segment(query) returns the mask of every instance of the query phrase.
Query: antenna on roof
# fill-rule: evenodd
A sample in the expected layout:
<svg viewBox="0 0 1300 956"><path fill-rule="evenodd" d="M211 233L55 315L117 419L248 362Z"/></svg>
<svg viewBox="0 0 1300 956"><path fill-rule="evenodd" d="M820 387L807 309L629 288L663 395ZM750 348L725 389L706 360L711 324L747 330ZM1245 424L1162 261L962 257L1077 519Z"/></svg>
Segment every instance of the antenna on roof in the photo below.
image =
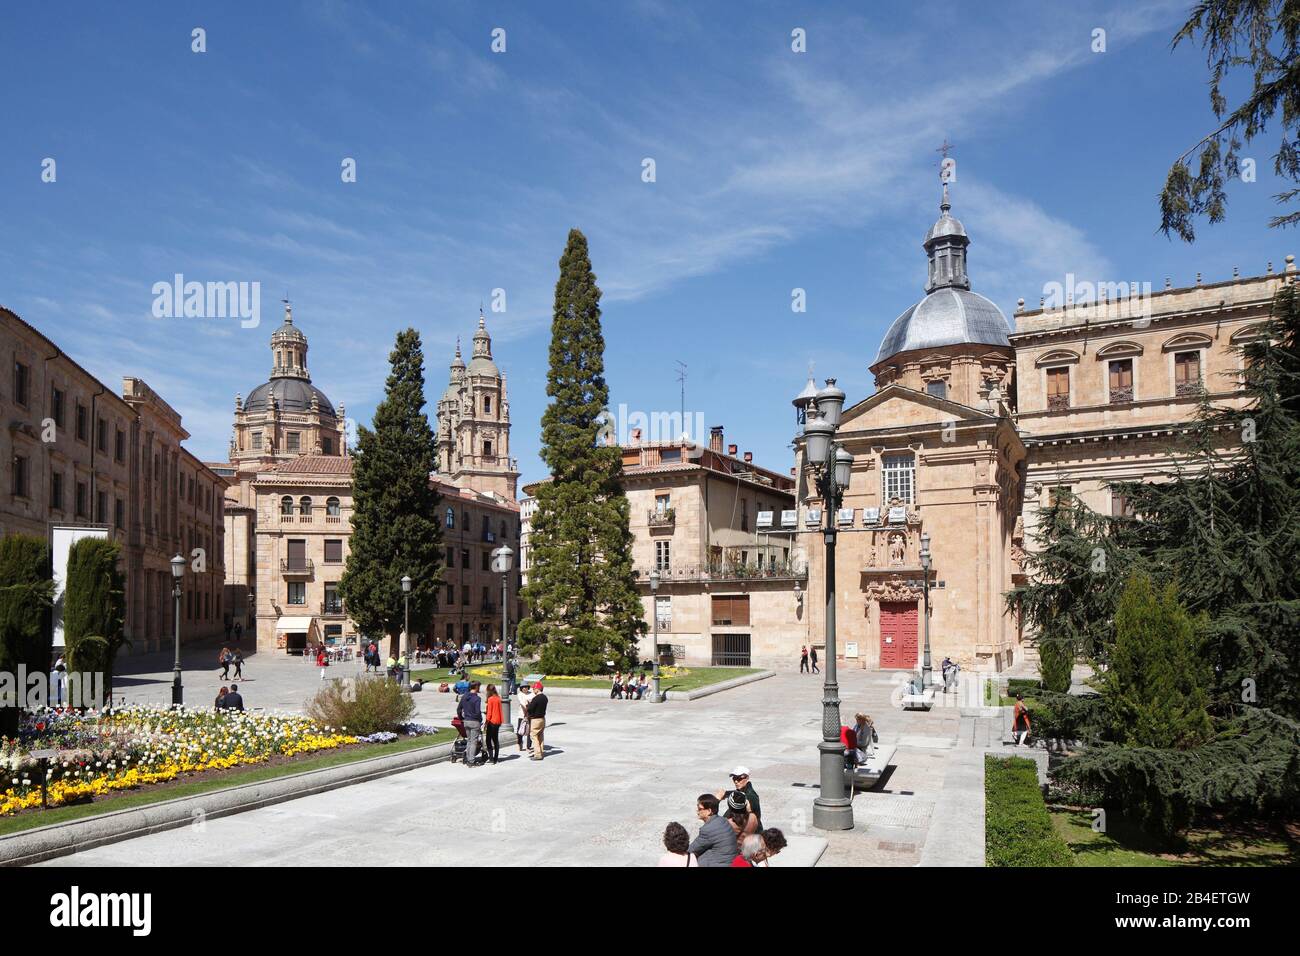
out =
<svg viewBox="0 0 1300 956"><path fill-rule="evenodd" d="M683 362L677 359L676 377L680 384L681 420L685 428L685 388L687 376L687 370L688 366Z"/></svg>

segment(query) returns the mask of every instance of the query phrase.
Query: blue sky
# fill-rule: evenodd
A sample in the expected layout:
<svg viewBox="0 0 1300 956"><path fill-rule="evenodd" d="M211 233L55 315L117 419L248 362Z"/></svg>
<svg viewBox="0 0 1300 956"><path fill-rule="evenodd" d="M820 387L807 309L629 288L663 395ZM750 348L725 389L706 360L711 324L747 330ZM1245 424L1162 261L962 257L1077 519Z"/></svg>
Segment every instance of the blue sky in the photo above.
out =
<svg viewBox="0 0 1300 956"><path fill-rule="evenodd" d="M938 212L938 145L948 138L959 164L952 209L969 230L972 285L1012 315L1018 296L1035 305L1047 282L1078 278L1184 283L1260 273L1297 247L1292 234L1270 229L1273 139L1254 144L1258 182L1231 184L1229 218L1189 246L1159 234L1156 197L1170 161L1212 128L1200 50L1168 47L1189 3L855 3L361 2L47 3L10 6L0 40L7 81L0 95L5 147L0 154L0 298L108 383L141 375L183 414L196 455L224 459L235 392L246 393L270 374L269 338L286 292L309 340L312 381L364 423L380 398L395 330L413 324L424 336L429 399L440 396L457 335L467 342L493 289L505 289L505 312L487 314L497 360L509 376L513 449L527 480L544 474L537 453L554 282L569 227L585 231L602 289L611 403L648 413L679 408L675 362L688 365L686 407L771 468L791 466L792 406L813 361L819 378L835 375L853 403L873 390L869 368L887 325L922 294L925 258L919 243ZM154 318L152 286L178 273L191 280L261 282L262 326L246 330L234 319ZM792 289L806 289L807 313L791 312ZM193 28L206 29L207 53L191 52ZM791 51L792 29L806 29L807 53ZM57 160L57 182L40 181L45 157ZM343 158L356 159L357 182L341 181ZM1106 53L1091 51L1093 29L1106 30ZM491 52L493 29L505 29L506 52ZM656 160L656 182L641 181L645 157Z"/></svg>

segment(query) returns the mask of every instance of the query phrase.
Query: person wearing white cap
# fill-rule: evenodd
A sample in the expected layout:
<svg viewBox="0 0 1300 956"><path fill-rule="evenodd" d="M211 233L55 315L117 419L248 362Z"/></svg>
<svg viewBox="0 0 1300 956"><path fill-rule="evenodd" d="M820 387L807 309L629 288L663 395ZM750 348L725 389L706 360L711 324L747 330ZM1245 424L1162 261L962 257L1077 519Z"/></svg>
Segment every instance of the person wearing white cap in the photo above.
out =
<svg viewBox="0 0 1300 956"><path fill-rule="evenodd" d="M758 819L761 830L761 807L759 798L752 785L749 768L743 765L737 765L732 770L730 774L733 784L733 789L741 792L746 798L749 808ZM723 790L717 792L718 801L725 801L733 790Z"/></svg>

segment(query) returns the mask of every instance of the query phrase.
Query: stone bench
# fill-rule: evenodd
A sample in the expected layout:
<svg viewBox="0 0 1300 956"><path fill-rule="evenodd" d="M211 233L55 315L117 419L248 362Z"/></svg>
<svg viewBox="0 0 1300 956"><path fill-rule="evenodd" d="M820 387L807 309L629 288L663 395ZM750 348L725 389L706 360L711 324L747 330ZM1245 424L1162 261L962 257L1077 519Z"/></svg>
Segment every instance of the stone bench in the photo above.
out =
<svg viewBox="0 0 1300 956"><path fill-rule="evenodd" d="M866 762L858 765L852 769L852 787L870 788L878 783L893 760L897 749L896 745L884 745L876 744L869 754Z"/></svg>
<svg viewBox="0 0 1300 956"><path fill-rule="evenodd" d="M933 686L928 688L921 694L904 694L901 698L902 705L904 710L919 709L927 710L931 708L934 702L935 694L935 689Z"/></svg>

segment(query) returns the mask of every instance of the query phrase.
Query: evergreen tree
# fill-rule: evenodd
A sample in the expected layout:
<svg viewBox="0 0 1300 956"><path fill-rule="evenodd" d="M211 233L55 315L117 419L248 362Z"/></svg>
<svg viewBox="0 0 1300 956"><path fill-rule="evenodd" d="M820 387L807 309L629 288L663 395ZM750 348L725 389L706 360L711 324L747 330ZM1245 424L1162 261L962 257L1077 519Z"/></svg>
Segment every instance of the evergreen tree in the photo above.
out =
<svg viewBox="0 0 1300 956"><path fill-rule="evenodd" d="M388 634L391 652L397 654L404 623L404 596L400 582L404 575L411 577L410 614L412 632L425 628L436 607L443 557L442 533L438 515L440 497L430 479L436 463L434 436L425 412L423 357L419 333L410 328L397 334L384 400L376 408L372 429L358 427L358 445L353 458L353 509L349 556L338 588L349 615L364 635Z"/></svg>
<svg viewBox="0 0 1300 956"><path fill-rule="evenodd" d="M106 698L111 701L113 663L118 651L126 642L124 631L125 607L125 578L119 567L121 548L117 543L104 538L82 538L71 546L68 559L63 622L69 670L86 673L103 672Z"/></svg>
<svg viewBox="0 0 1300 956"><path fill-rule="evenodd" d="M636 640L646 629L632 565L628 503L621 484L621 454L618 447L597 443L609 395L604 370L599 288L589 260L586 237L573 228L562 258L555 296L547 389L551 401L542 417L542 455L552 478L539 486L530 542L532 557L528 586L521 592L532 613L519 628L521 646L530 651L540 650L540 668L550 674L600 673L608 660L623 668L636 661Z"/></svg>
<svg viewBox="0 0 1300 956"><path fill-rule="evenodd" d="M1208 669L1203 661L1192 620L1178 600L1173 584L1167 584L1161 593L1156 593L1148 576L1137 572L1129 578L1116 615L1116 639L1111 656L1111 665L1104 676L1114 728L1114 738L1125 745L1186 750L1205 742L1213 729L1207 707Z"/></svg>
<svg viewBox="0 0 1300 956"><path fill-rule="evenodd" d="M19 664L25 665L31 672L48 673L50 666L50 613L53 589L50 549L44 538L10 533L0 538L0 671L16 674ZM0 707L0 737L11 737L16 734L19 717L18 707Z"/></svg>

